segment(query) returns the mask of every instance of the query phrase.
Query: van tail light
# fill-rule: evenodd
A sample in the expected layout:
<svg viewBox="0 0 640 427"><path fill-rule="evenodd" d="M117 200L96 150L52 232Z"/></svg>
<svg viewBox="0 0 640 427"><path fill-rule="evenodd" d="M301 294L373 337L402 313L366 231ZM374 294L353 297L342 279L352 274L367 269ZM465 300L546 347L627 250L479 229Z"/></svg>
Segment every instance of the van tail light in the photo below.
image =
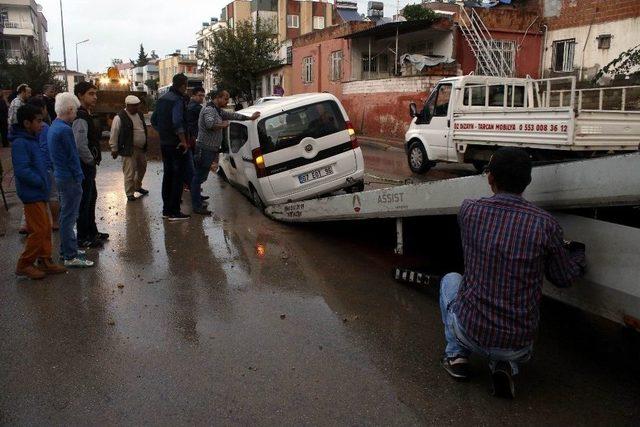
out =
<svg viewBox="0 0 640 427"><path fill-rule="evenodd" d="M258 178L262 178L267 176L267 173L265 165L263 156L260 147L252 150L253 161L256 171Z"/></svg>
<svg viewBox="0 0 640 427"><path fill-rule="evenodd" d="M356 134L355 130L351 121L347 121L346 123L347 129L349 133L352 147L352 149L355 149L359 147L359 143Z"/></svg>

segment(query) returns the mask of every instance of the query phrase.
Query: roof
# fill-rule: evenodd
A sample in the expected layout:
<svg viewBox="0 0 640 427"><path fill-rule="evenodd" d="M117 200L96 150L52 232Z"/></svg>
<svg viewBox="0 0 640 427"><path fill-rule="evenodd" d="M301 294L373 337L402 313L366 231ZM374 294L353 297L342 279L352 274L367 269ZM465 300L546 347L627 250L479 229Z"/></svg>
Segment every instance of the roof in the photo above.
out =
<svg viewBox="0 0 640 427"><path fill-rule="evenodd" d="M365 37L372 37L381 38L394 37L397 29L398 34L405 34L427 29L450 30L453 26L453 22L448 18L442 18L434 22L427 20L401 21L387 23L365 30L343 36L342 38L351 39Z"/></svg>
<svg viewBox="0 0 640 427"><path fill-rule="evenodd" d="M308 102L315 102L329 100L335 100L336 98L331 93L306 93L288 96L284 96L278 99L271 100L267 102L247 107L239 112L244 115L249 115L256 111L260 112L262 116L270 116L291 108L301 106Z"/></svg>
<svg viewBox="0 0 640 427"><path fill-rule="evenodd" d="M337 12L340 17L346 22L353 21L363 21L363 17L359 14L357 10L337 8Z"/></svg>

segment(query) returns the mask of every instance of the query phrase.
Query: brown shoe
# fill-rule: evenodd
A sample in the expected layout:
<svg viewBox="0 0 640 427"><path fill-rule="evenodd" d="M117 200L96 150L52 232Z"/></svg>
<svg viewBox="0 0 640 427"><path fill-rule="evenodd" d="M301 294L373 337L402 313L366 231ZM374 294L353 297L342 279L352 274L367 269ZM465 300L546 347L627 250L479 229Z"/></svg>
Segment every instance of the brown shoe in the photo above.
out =
<svg viewBox="0 0 640 427"><path fill-rule="evenodd" d="M32 265L22 268L18 268L16 271L16 275L21 276L27 277L32 280L38 280L43 279L46 275L45 273Z"/></svg>
<svg viewBox="0 0 640 427"><path fill-rule="evenodd" d="M64 273L68 270L66 268L60 265L55 263L50 259L46 259L42 258L37 262L37 268L41 271L47 274L59 274Z"/></svg>

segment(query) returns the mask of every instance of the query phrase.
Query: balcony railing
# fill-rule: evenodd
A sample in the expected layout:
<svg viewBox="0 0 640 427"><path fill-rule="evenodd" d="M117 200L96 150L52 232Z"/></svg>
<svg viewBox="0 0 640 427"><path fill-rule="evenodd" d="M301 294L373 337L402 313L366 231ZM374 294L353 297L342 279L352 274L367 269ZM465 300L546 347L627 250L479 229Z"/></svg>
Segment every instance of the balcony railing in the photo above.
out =
<svg viewBox="0 0 640 427"><path fill-rule="evenodd" d="M22 51L18 49L2 49L0 51L5 58L10 59L22 59Z"/></svg>

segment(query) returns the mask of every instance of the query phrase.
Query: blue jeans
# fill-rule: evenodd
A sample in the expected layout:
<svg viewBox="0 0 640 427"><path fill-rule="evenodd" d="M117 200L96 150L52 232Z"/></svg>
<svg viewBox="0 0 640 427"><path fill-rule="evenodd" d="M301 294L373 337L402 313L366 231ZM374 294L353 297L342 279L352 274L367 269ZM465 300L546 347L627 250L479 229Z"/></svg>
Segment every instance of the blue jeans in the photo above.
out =
<svg viewBox="0 0 640 427"><path fill-rule="evenodd" d="M195 164L195 172L192 179L191 185L192 209L199 209L202 207L201 192L201 186L207 179L212 163L218 160L219 155L217 151L203 149L196 146L195 151L194 166Z"/></svg>
<svg viewBox="0 0 640 427"><path fill-rule="evenodd" d="M447 357L456 357L454 356L467 357L473 353L479 354L489 359L489 365L492 372L494 371L497 363L501 361L508 362L511 366L513 376L519 372L518 363L522 363L526 362L531 358L532 346L516 350L495 348L483 348L466 335L456 316L454 304L452 304L455 300L462 281L462 275L455 273L449 273L442 278L440 290L440 305L443 323L444 323L446 346L445 353Z"/></svg>
<svg viewBox="0 0 640 427"><path fill-rule="evenodd" d="M76 258L78 251L77 237L74 230L78 217L80 204L83 192L82 188L82 184L70 179L70 180L57 181L60 206L59 229L61 246L60 253L65 260Z"/></svg>

